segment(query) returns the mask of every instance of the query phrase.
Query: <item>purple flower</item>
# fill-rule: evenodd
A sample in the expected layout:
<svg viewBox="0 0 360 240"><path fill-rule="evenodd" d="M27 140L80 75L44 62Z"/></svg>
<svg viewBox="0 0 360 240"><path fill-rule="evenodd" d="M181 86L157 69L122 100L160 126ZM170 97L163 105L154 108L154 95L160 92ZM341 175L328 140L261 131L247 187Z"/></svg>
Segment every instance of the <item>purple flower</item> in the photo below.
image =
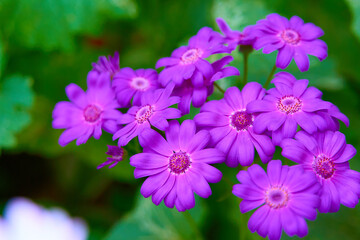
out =
<svg viewBox="0 0 360 240"><path fill-rule="evenodd" d="M268 236L270 240L280 240L283 229L289 236L297 235L301 237L307 236L308 228L305 219L315 220L317 213L316 209L319 203L319 198L317 194L319 187L315 177L311 174L306 172L299 166L282 166L280 159L268 162L267 173L257 164L249 167L247 171L240 171L237 176L241 184L234 185L233 190L233 194L243 199L240 204L240 212L245 213L259 207L249 219L248 226L251 232L257 232L260 236L264 237Z"/></svg>
<svg viewBox="0 0 360 240"><path fill-rule="evenodd" d="M106 161L98 166L97 169L99 169L107 165L110 165L109 168L112 168L116 166L119 162L123 160L124 153L124 149L120 147L116 146L107 145L108 149L108 153L107 151L106 154L112 157L107 157L107 161Z"/></svg>
<svg viewBox="0 0 360 240"><path fill-rule="evenodd" d="M171 57L166 57L159 60L156 65L156 68L165 67L165 68L159 75L159 81L164 86L168 84L168 82L172 81L177 85L181 85L185 79L192 79L194 85L197 85L197 81L203 81L202 78L211 78L213 71L211 64L205 59L214 54L221 53L230 53L231 50L227 47L223 45L224 41L220 34L208 27L204 27L194 36L190 38L188 46L183 46L173 51Z"/></svg>
<svg viewBox="0 0 360 240"><path fill-rule="evenodd" d="M179 104L179 108L183 114L188 114L190 111L190 106L192 101L193 106L197 108L201 107L205 102L208 96L210 96L213 92L214 86L214 82L218 80L226 77L235 75L239 75L239 71L234 67L231 66L225 67L224 66L230 63L234 58L230 56L227 56L211 64L214 70L214 74L209 78L202 78L203 81L196 86L194 86L193 82L189 79L184 81L180 86L175 87L173 94L175 96L179 96L181 99Z"/></svg>
<svg viewBox="0 0 360 240"><path fill-rule="evenodd" d="M133 98L132 105L139 105L141 102L141 97L145 92L154 90L159 88L158 77L157 72L153 69L142 69L134 70L130 68L126 67L127 68L123 68L115 75L112 83L116 93L118 101L121 107L128 107L132 98Z"/></svg>
<svg viewBox="0 0 360 240"><path fill-rule="evenodd" d="M180 100L180 98L175 96L171 97L170 96L173 90L174 86L171 82L165 89L158 89L154 91L149 91L143 94L141 100L141 105L131 107L126 114L124 114L117 119L119 124L125 124L126 126L121 129L114 134L113 139L114 140L119 138L118 145L120 146L124 146L132 139L137 136L143 131L147 128L151 128L151 125L161 130L165 130L168 126L168 122L167 119L175 119L181 117L181 111L175 108L170 108L168 107L177 104Z"/></svg>
<svg viewBox="0 0 360 240"><path fill-rule="evenodd" d="M293 16L290 20L275 13L268 15L265 19L258 21L256 26L257 32L257 38L253 46L257 50L263 48L263 53L268 54L276 50L279 50L276 61L276 66L284 70L290 63L293 58L301 72L309 70L309 60L307 54L315 56L321 61L327 57L327 47L326 43L318 38L324 34L323 30L312 23L304 23L302 19L297 16Z"/></svg>
<svg viewBox="0 0 360 240"><path fill-rule="evenodd" d="M99 73L99 74L104 73L110 73L111 78L118 72L120 71L119 57L119 53L117 52L115 52L113 58L110 54L107 59L105 56L100 56L97 63L92 63L93 70Z"/></svg>
<svg viewBox="0 0 360 240"><path fill-rule="evenodd" d="M348 128L349 124L349 119L342 113L340 111L335 105L331 104L330 108L328 109L317 111L317 115L318 115L326 121L320 120L315 122L320 131L324 131L329 130L335 131L339 130L340 126L338 120L341 120ZM285 72L280 72L276 74L275 73L275 77L272 81L272 83L277 84L284 84L292 88L296 82L297 81L295 77L289 73ZM314 92L314 96L315 96L321 100L322 94L323 93L316 88L311 86L311 87L307 88Z"/></svg>
<svg viewBox="0 0 360 240"><path fill-rule="evenodd" d="M352 145L346 144L345 135L339 132L334 132L330 131L318 133L310 135L300 130L295 136L295 139L287 139L282 142L281 147L283 148L282 155L297 163L301 164L305 170L316 176L318 181L322 185L319 194L321 202L318 210L323 213L330 212L335 212L339 210L341 204L354 209L359 200L360 194L360 173L350 169L348 161L355 156L356 150Z"/></svg>
<svg viewBox="0 0 360 240"><path fill-rule="evenodd" d="M225 41L229 44L229 48L235 50L238 45L253 45L254 42L256 37L253 30L255 26L248 26L244 28L243 32L237 31L232 30L228 25L225 20L221 18L217 18L216 21L221 31L225 36Z"/></svg>
<svg viewBox="0 0 360 240"><path fill-rule="evenodd" d="M195 116L194 120L198 126L208 128L210 132L214 146L226 154L226 164L230 167L236 167L239 163L243 166L248 166L252 164L254 157L254 147L256 148L261 160L265 163L271 159L274 152L275 148L269 136L256 134L253 130L253 121L258 117L247 111L248 103L258 99L262 99L265 91L259 83L252 82L245 85L241 93L237 87L232 87L227 90L224 95L224 99L211 101L207 103L201 108L201 112Z"/></svg>
<svg viewBox="0 0 360 240"><path fill-rule="evenodd" d="M212 192L208 183L215 183L220 181L222 176L221 172L209 164L219 163L223 162L225 158L224 154L220 151L212 148L206 148L210 138L208 131L202 130L196 133L196 128L195 123L191 120L185 120L180 126L178 121L169 121L169 127L165 130L166 140L158 133L152 129L148 129L142 132L139 138L141 146L144 148L144 152L135 155L130 158L130 164L136 168L134 172L135 178L148 177L144 182L140 191L143 196L147 198L152 195L152 200L154 204L159 205L163 199L165 204L169 208L177 207L178 211L183 211L193 208L195 204L194 192L201 197L206 198L210 196Z"/></svg>
<svg viewBox="0 0 360 240"><path fill-rule="evenodd" d="M296 133L298 125L304 130L311 134L319 130L327 129L328 124L324 118L319 113L320 110L328 111L333 105L320 99L322 94L317 88L313 87L307 88L308 84L308 80L304 79L295 81L291 86L285 77L284 79L282 76L290 77L292 75L283 73L277 76L271 81L275 84L275 88L270 89L262 100L257 100L249 104L247 107L250 113L258 113L259 115L254 122L254 132L258 133L262 133L266 130L270 131L272 135L272 140L275 145L279 145L283 138L292 138Z"/></svg>
<svg viewBox="0 0 360 240"><path fill-rule="evenodd" d="M67 86L65 90L67 95L71 102L64 101L57 103L52 113L53 119L52 126L56 129L66 129L61 135L59 139L59 145L64 146L77 138L76 144L79 145L85 143L93 135L95 139L99 139L102 133L102 129L108 132L113 133L118 130L116 119L120 117L121 113L115 109L119 107L115 97L115 95L111 87L111 81L109 73L98 74L94 71L90 71L87 77L87 82L88 90L85 92L77 85L73 83Z"/></svg>

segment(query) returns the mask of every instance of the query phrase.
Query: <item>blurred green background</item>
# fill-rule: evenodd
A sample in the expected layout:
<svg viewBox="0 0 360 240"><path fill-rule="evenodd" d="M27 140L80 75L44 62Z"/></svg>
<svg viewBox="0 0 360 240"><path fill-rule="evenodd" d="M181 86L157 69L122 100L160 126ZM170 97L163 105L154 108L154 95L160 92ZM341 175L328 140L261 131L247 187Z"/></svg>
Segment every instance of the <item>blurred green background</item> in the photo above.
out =
<svg viewBox="0 0 360 240"><path fill-rule="evenodd" d="M287 69L299 78L308 78L311 84L324 91L324 99L335 103L350 119L350 129L341 124L341 131L346 134L347 141L360 150L360 113L359 109L360 91L360 0L306 0L298 1L276 0L194 0L190 1L124 0L0 0L0 211L13 196L25 196L47 206L59 206L66 209L72 216L79 216L86 220L90 229L89 239L187 239L191 238L218 239L262 239L248 231L245 224L251 213L240 215L238 207L240 200L231 194L231 187L235 182L236 169L229 169L222 165L218 166L226 176L219 184L212 184L213 195L208 199L197 199L196 207L190 211L192 217L167 208L162 205L156 207L151 201L140 196L139 188L143 180L135 180L127 159L120 163L114 168L97 170L96 166L106 160L106 144L112 144L111 135L104 133L100 141L90 139L86 145L76 146L74 142L63 148L58 145L57 140L62 131L51 129L51 112L56 102L67 100L64 89L72 81L85 89L87 72L100 55L108 55L119 50L121 67L144 68L154 68L157 59L170 55L173 49L183 44L203 26L210 26L217 30L214 18L223 17L233 29L241 30L244 26L255 23L269 13L276 12L287 17L298 15L307 22L312 22L324 29L325 33L323 40L327 42L329 49L329 57L321 63L312 58L309 72L300 73L293 62ZM342 207L338 213L319 215L317 220L309 223L309 235L304 239L360 239L360 206L353 209ZM256 52L250 55L249 80L264 83L274 63L275 54L265 55ZM140 146L133 140L126 148L130 155L136 153ZM235 51L233 65L242 70L242 57ZM222 79L221 86L226 87L236 84L236 78ZM356 156L351 162L351 167L360 172L360 160Z"/></svg>

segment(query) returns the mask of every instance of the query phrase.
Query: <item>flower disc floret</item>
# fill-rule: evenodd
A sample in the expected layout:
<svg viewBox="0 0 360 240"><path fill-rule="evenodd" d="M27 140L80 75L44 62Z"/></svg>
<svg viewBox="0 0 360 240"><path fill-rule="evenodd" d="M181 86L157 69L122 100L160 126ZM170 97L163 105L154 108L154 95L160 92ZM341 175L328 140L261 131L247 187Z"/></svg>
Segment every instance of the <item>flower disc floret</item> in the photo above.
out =
<svg viewBox="0 0 360 240"><path fill-rule="evenodd" d="M331 178L334 174L336 169L334 164L330 158L322 154L314 158L314 162L313 160L312 166L317 175L325 179Z"/></svg>
<svg viewBox="0 0 360 240"><path fill-rule="evenodd" d="M84 109L83 113L84 117L87 122L93 123L100 119L102 111L101 108L95 105L89 105Z"/></svg>
<svg viewBox="0 0 360 240"><path fill-rule="evenodd" d="M189 156L186 152L180 150L180 151L174 153L169 159L169 169L171 173L176 174L182 174L186 172L189 168L191 165L191 160Z"/></svg>
<svg viewBox="0 0 360 240"><path fill-rule="evenodd" d="M130 85L135 89L141 91L146 91L150 86L150 82L146 78L140 77L136 77L132 78Z"/></svg>
<svg viewBox="0 0 360 240"><path fill-rule="evenodd" d="M230 117L230 125L235 129L238 131L247 130L249 126L251 126L254 118L252 114L248 113L244 110L240 110L233 113Z"/></svg>
<svg viewBox="0 0 360 240"><path fill-rule="evenodd" d="M299 98L292 96L283 96L278 100L277 107L280 111L285 113L288 114L293 114L301 110L302 106L302 102Z"/></svg>
<svg viewBox="0 0 360 240"><path fill-rule="evenodd" d="M270 187L266 192L265 196L265 200L266 204L272 208L277 209L284 207L286 207L289 199L289 195L288 191L285 187L279 186L277 187Z"/></svg>
<svg viewBox="0 0 360 240"><path fill-rule="evenodd" d="M204 53L202 49L189 49L191 50L188 50L182 55L181 60L181 64L182 64L186 65L195 63L198 59L202 57L203 53Z"/></svg>
<svg viewBox="0 0 360 240"><path fill-rule="evenodd" d="M155 109L154 108L154 107L148 104L142 107L136 112L135 117L136 121L140 124L144 123L146 121L152 116Z"/></svg>
<svg viewBox="0 0 360 240"><path fill-rule="evenodd" d="M285 41L285 42L289 44L294 45L298 44L300 40L300 36L298 32L291 29L286 29L279 34L281 39Z"/></svg>

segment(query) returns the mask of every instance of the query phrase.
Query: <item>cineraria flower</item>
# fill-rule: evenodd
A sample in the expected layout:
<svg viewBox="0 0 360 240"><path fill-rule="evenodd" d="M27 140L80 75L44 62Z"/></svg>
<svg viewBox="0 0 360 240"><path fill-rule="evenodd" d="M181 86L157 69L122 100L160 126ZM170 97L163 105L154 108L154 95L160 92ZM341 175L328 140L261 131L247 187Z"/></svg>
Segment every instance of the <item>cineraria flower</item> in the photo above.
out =
<svg viewBox="0 0 360 240"><path fill-rule="evenodd" d="M175 96L171 97L170 96L173 90L174 86L171 82L165 89L158 89L154 91L143 93L140 106L134 106L129 109L127 113L117 118L119 124L126 124L126 126L121 129L114 134L113 139L114 140L119 138L118 145L120 146L124 146L132 139L137 136L143 131L147 128L151 128L151 125L159 129L164 131L168 127L168 123L167 119L175 119L181 117L181 111L175 108L168 108L171 106L178 103L180 100L180 98Z"/></svg>
<svg viewBox="0 0 360 240"><path fill-rule="evenodd" d="M317 115L319 115L315 117L320 117L318 121L314 121L320 131L324 131L329 130L335 131L339 130L340 126L338 120L342 121L348 128L349 124L349 119L342 113L340 111L335 105L331 104L330 108L325 110L317 111ZM295 77L291 74L286 72L280 72L275 74L272 83L277 84L284 84L292 88L297 81ZM321 99L323 93L316 88L311 86L308 89L312 91L314 96Z"/></svg>
<svg viewBox="0 0 360 240"><path fill-rule="evenodd" d="M107 151L106 154L112 157L107 157L107 161L106 161L98 166L97 169L99 169L107 165L110 165L109 168L113 168L115 166L121 161L123 160L124 153L124 149L120 147L116 146L107 145L108 149L108 153Z"/></svg>
<svg viewBox="0 0 360 240"><path fill-rule="evenodd" d="M280 144L283 149L282 155L297 163L301 164L306 171L312 173L317 179L321 186L319 194L321 200L319 210L321 213L332 212L337 212L342 204L348 207L354 208L358 203L360 195L360 173L350 169L348 161L355 156L356 150L352 145L346 144L345 135L339 132L334 132L330 131L324 132L320 132L310 135L300 130L295 136L295 139L286 139Z"/></svg>
<svg viewBox="0 0 360 240"><path fill-rule="evenodd" d="M144 182L140 191L143 196L147 198L152 195L152 200L154 204L159 205L163 199L165 204L169 208L176 206L178 211L184 211L193 208L195 204L194 192L201 197L206 198L210 196L212 192L208 183L215 183L220 181L222 176L221 172L210 164L220 163L224 161L225 157L223 153L216 149L206 147L210 139L209 131L203 130L196 133L196 127L193 120L185 120L180 126L178 121L169 121L169 127L165 130L166 140L158 133L151 129L147 129L139 136L140 144L144 148L144 152L135 155L130 158L130 164L136 168L134 173L135 178L148 177Z"/></svg>
<svg viewBox="0 0 360 240"><path fill-rule="evenodd" d="M115 89L118 101L121 107L125 107L129 106L132 98L133 98L132 105L139 105L141 102L141 97L145 91L151 91L159 88L158 77L157 72L153 69L142 69L134 70L130 68L126 67L121 69L120 72L115 75L113 81L112 85Z"/></svg>
<svg viewBox="0 0 360 240"><path fill-rule="evenodd" d="M238 31L234 30L231 29L226 22L226 21L221 18L217 18L216 21L221 31L225 36L225 40L229 45L229 47L233 50L235 50L238 45L251 45L254 43L256 36L254 35L253 28L255 26L248 26L244 28L243 32Z"/></svg>
<svg viewBox="0 0 360 240"><path fill-rule="evenodd" d="M239 72L237 68L231 66L225 67L224 66L230 63L234 58L230 56L226 56L219 60L218 60L211 64L214 70L214 74L208 79L204 77L203 82L199 87L194 85L190 79L186 80L179 86L174 89L173 95L181 98L178 108L182 111L183 114L188 114L190 111L190 106L192 101L193 106L197 108L201 107L205 102L208 96L210 96L213 92L214 86L214 82L218 80L226 77L235 75L239 75Z"/></svg>
<svg viewBox="0 0 360 240"><path fill-rule="evenodd" d="M270 131L272 135L272 140L275 145L279 145L282 139L287 138L292 138L296 133L298 125L304 130L311 134L318 130L325 129L327 125L326 121L321 116L318 112L320 110L327 110L331 108L332 104L320 99L321 93L317 88L313 87L307 88L308 84L308 79L298 80L291 86L283 83L276 77L271 81L275 84L275 88L270 89L262 100L257 100L248 104L247 108L249 113L259 113L259 115L254 122L254 132L259 134L264 132L266 129Z"/></svg>
<svg viewBox="0 0 360 240"><path fill-rule="evenodd" d="M90 71L87 77L87 82L88 90L85 92L77 85L73 83L67 86L65 90L67 95L71 102L64 101L57 103L52 113L53 119L52 126L56 129L66 129L61 135L59 139L59 145L64 146L77 138L76 144L79 145L85 143L93 135L95 139L99 139L102 133L102 129L110 133L113 133L118 130L116 119L120 117L121 113L115 109L119 107L115 97L115 95L111 87L111 81L109 73L98 74L94 71Z"/></svg>
<svg viewBox="0 0 360 240"><path fill-rule="evenodd" d="M279 50L276 61L276 66L284 70L290 63L293 58L301 72L309 70L309 59L307 54L315 56L321 61L327 57L327 47L326 43L318 38L324 34L323 30L312 23L304 23L302 19L297 16L293 16L290 20L278 14L274 13L269 15L264 19L257 22L256 28L257 32L256 34L257 38L253 46L257 50L263 48L263 53L268 54L276 50Z"/></svg>
<svg viewBox="0 0 360 240"><path fill-rule="evenodd" d="M111 78L118 72L120 71L119 54L118 52L115 52L113 58L110 54L108 57L108 59L104 56L100 56L97 63L92 63L93 70L100 74L103 73L110 73Z"/></svg>
<svg viewBox="0 0 360 240"><path fill-rule="evenodd" d="M181 85L185 79L192 79L194 85L198 85L197 81L203 81L203 78L210 78L213 73L213 70L210 63L205 59L211 55L221 53L230 53L231 49L223 45L224 41L220 34L208 27L204 27L194 36L190 38L188 46L183 46L173 51L171 57L166 57L159 60L156 65L156 68L165 67L165 68L159 75L159 80L162 85L165 86L172 80L176 85Z"/></svg>
<svg viewBox="0 0 360 240"><path fill-rule="evenodd" d="M267 173L257 164L249 167L247 171L240 171L237 176L241 184L234 185L233 190L233 194L243 199L240 204L240 209L241 213L245 213L254 209L258 208L249 219L248 226L251 232L256 232L264 238L268 236L270 240L280 240L283 229L289 236L297 235L301 237L307 236L308 228L305 219L315 220L317 213L316 209L319 203L319 197L317 194L319 187L315 177L310 173L305 172L300 166L282 166L280 159L268 162Z"/></svg>
<svg viewBox="0 0 360 240"><path fill-rule="evenodd" d="M232 87L227 89L224 95L224 99L219 100L215 100L205 103L201 110L201 112L194 117L196 124L201 127L206 127L210 132L214 146L226 154L226 164L230 167L236 167L239 163L243 166L248 166L252 164L254 157L254 147L256 148L261 160L265 163L271 159L274 152L275 148L271 140L268 136L254 133L253 128L253 122L257 117L247 111L248 103L258 99L262 99L265 91L259 83L252 82L245 85L241 93L237 87Z"/></svg>
<svg viewBox="0 0 360 240"><path fill-rule="evenodd" d="M85 222L80 219L72 219L67 213L62 210L57 208L45 209L24 198L17 198L9 201L6 206L4 212L3 219L0 218L0 239L3 240L61 240L67 239L76 240L85 240L88 234L88 230Z"/></svg>

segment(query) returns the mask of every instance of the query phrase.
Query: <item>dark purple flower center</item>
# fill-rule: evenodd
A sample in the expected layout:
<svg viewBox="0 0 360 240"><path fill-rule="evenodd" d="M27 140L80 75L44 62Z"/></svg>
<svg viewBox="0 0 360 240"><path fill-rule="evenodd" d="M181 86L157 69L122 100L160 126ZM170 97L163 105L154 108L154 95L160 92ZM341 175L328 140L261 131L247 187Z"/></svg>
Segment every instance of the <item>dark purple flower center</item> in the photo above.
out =
<svg viewBox="0 0 360 240"><path fill-rule="evenodd" d="M300 35L295 31L291 29L287 29L283 31L282 31L280 35L281 38L287 43L292 45L296 45L300 40Z"/></svg>
<svg viewBox="0 0 360 240"><path fill-rule="evenodd" d="M141 77L134 77L131 82L130 84L131 86L132 87L137 90L141 91L145 91L149 88L150 84L148 79Z"/></svg>
<svg viewBox="0 0 360 240"><path fill-rule="evenodd" d="M334 164L330 158L322 154L314 158L314 160L312 164L313 169L318 175L324 179L327 179L332 177L336 169L335 168Z"/></svg>
<svg viewBox="0 0 360 240"><path fill-rule="evenodd" d="M87 122L93 123L97 121L100 118L102 111L100 108L95 105L89 105L84 109L83 113L84 117Z"/></svg>
<svg viewBox="0 0 360 240"><path fill-rule="evenodd" d="M169 159L169 166L168 166L171 173L178 174L184 173L190 166L191 164L191 160L188 154L187 153L180 150L179 152L175 152Z"/></svg>
<svg viewBox="0 0 360 240"><path fill-rule="evenodd" d="M181 58L181 63L186 65L188 64L192 64L198 60L203 55L203 51L200 49L190 49L183 54Z"/></svg>
<svg viewBox="0 0 360 240"><path fill-rule="evenodd" d="M289 194L287 189L283 187L270 187L266 192L265 196L265 200L266 204L272 208L279 209L277 208L281 208L287 205L289 198Z"/></svg>
<svg viewBox="0 0 360 240"><path fill-rule="evenodd" d="M237 131L246 130L247 130L248 127L252 125L253 121L253 115L249 113L246 112L246 110L241 110L243 111L237 111L230 115L230 126L237 130Z"/></svg>
<svg viewBox="0 0 360 240"><path fill-rule="evenodd" d="M299 98L292 96L284 96L278 101L277 106L277 108L282 112L286 113L287 114L292 114L298 112L302 107L302 102Z"/></svg>
<svg viewBox="0 0 360 240"><path fill-rule="evenodd" d="M136 112L135 118L137 122L141 124L146 121L152 116L154 109L153 107L149 105L146 105L142 107Z"/></svg>

